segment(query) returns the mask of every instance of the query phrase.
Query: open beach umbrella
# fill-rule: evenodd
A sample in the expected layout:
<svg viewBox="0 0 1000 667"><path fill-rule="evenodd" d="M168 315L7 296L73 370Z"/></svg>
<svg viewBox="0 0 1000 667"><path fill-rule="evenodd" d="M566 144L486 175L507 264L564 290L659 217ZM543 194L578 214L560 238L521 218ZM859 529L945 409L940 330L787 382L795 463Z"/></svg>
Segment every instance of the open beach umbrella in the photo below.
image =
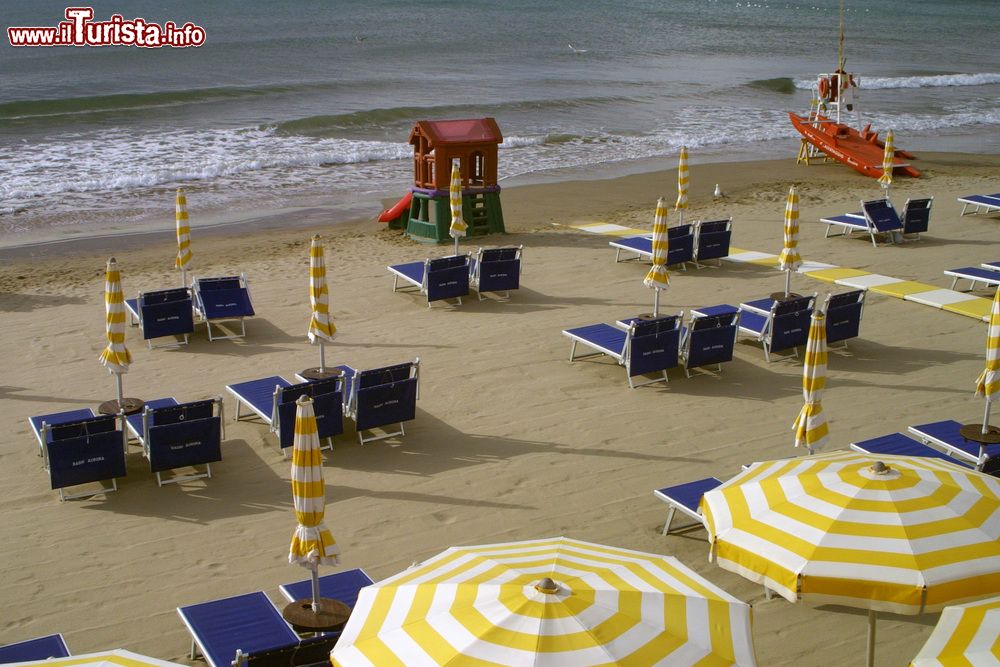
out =
<svg viewBox="0 0 1000 667"><path fill-rule="evenodd" d="M811 318L804 358L802 383L804 399L804 404L793 425L795 432L795 447L805 446L811 455L828 441L828 426L821 402L823 390L826 382L827 360L826 327L825 314L815 309Z"/></svg>
<svg viewBox="0 0 1000 667"><path fill-rule="evenodd" d="M998 288L993 299L989 324L987 331L986 358L986 367L977 379L976 396L981 396L985 398L985 409L981 433L985 434L989 432L989 426L991 403L1000 396L1000 288Z"/></svg>
<svg viewBox="0 0 1000 667"><path fill-rule="evenodd" d="M652 266L644 279L643 284L647 287L654 289L654 304L653 315L658 317L660 291L669 288L669 274L666 267L668 254L669 244L666 203L663 198L659 198L656 207L653 225L652 250Z"/></svg>
<svg viewBox="0 0 1000 667"><path fill-rule="evenodd" d="M99 357L100 363L116 376L118 408L123 405L122 375L127 372L132 361L131 355L125 344L126 324L126 315L119 271L116 260L113 256L107 261L105 290L106 334L107 344Z"/></svg>
<svg viewBox="0 0 1000 667"><path fill-rule="evenodd" d="M889 192L893 177L893 162L895 154L893 130L889 129L886 135L884 145L883 168L883 172L878 181L886 191L886 198L889 198Z"/></svg>
<svg viewBox="0 0 1000 667"><path fill-rule="evenodd" d="M52 659L14 663L7 664L5 667L21 666L25 667L34 665L50 667L184 667L181 663L172 662L161 660L122 649L111 650Z"/></svg>
<svg viewBox="0 0 1000 667"><path fill-rule="evenodd" d="M320 373L325 372L325 342L332 342L336 329L329 312L329 297L325 265L325 250L318 234L312 238L310 249L310 279L309 284L310 292L311 314L308 330L308 338L312 344L318 343L320 347Z"/></svg>
<svg viewBox="0 0 1000 667"><path fill-rule="evenodd" d="M451 215L451 223L449 229L449 234L455 239L455 254L458 256L459 238L464 237L467 231L467 224L464 222L462 208L462 198L461 175L458 161L452 160L452 167L449 191L449 199Z"/></svg>
<svg viewBox="0 0 1000 667"><path fill-rule="evenodd" d="M679 211L679 224L683 224L684 220L684 211L688 206L688 197L687 199L689 176L689 172L687 163L688 155L686 146L682 146L680 151L678 169L678 196L675 205L675 210Z"/></svg>
<svg viewBox="0 0 1000 667"><path fill-rule="evenodd" d="M175 213L177 244L177 254L175 262L175 267L181 270L182 287L187 287L186 272L192 262L192 252L190 248L190 229L186 204L186 196L183 188L178 188L176 194Z"/></svg>
<svg viewBox="0 0 1000 667"><path fill-rule="evenodd" d="M325 485L323 477L322 457L315 414L311 398L302 395L297 401L291 471L292 493L297 525L291 541L288 561L310 569L312 576L313 612L320 612L320 599L318 569L320 565L336 565L339 561L339 549L332 534L324 524L325 502Z"/></svg>
<svg viewBox="0 0 1000 667"><path fill-rule="evenodd" d="M779 256L779 269L786 273L785 286L784 292L786 297L790 295L790 286L791 274L801 266L802 260L797 248L798 242L799 225L798 196L793 185L791 186L786 201L783 232L783 248Z"/></svg>
<svg viewBox="0 0 1000 667"><path fill-rule="evenodd" d="M928 640L911 663L909 667L994 667L1000 664L1000 596L981 601L946 607Z"/></svg>
<svg viewBox="0 0 1000 667"><path fill-rule="evenodd" d="M723 567L761 584L788 599L869 609L868 666L873 665L876 611L912 615L937 611L949 604L1000 594L1000 479L934 458L835 452L813 456L757 463L703 496L702 508L711 543L710 555Z"/></svg>
<svg viewBox="0 0 1000 667"><path fill-rule="evenodd" d="M750 627L751 608L701 577L674 558L557 537L530 541L450 548L429 560L364 589L330 657L334 666L406 664L411 665L449 665L562 666L613 665L714 666L755 664Z"/></svg>

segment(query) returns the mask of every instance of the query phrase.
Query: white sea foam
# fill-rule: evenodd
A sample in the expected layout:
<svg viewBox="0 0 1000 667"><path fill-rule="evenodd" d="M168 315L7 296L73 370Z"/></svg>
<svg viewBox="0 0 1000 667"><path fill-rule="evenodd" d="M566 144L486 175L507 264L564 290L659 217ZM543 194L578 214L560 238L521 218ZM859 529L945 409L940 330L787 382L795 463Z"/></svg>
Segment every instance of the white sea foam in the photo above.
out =
<svg viewBox="0 0 1000 667"><path fill-rule="evenodd" d="M860 89L892 89L980 86L991 85L1000 83L1000 73L972 73L970 74L956 74L898 77L886 77L855 75ZM816 84L816 79L799 79L795 81L795 87L804 90L811 90Z"/></svg>

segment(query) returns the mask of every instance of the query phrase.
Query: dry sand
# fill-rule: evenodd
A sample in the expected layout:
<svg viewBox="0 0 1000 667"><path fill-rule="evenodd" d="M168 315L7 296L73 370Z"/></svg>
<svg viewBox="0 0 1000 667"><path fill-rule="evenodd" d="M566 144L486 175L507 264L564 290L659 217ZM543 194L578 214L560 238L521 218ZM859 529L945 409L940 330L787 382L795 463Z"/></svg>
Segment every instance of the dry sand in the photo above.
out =
<svg viewBox="0 0 1000 667"><path fill-rule="evenodd" d="M416 244L372 221L289 231L199 230L197 198L189 194L196 276L246 271L257 309L245 340L208 342L201 325L187 348L148 351L134 328L126 338L135 360L124 381L127 395L190 400L224 394L224 384L274 374L290 376L318 362L318 350L306 343L308 242L312 231L324 233L337 338L326 359L363 368L421 357L422 388L416 420L407 425L407 437L360 446L349 427L326 460L327 520L343 549L344 567L361 567L378 580L451 546L561 535L675 556L754 607L754 633L760 665L862 664L865 612L764 600L761 588L708 562L704 531L664 537L658 533L667 510L651 493L654 488L711 475L727 478L747 462L793 455L791 424L801 405L801 362L783 358L767 365L759 345L743 341L721 376L672 371L669 384L629 390L622 369L607 360L568 363L569 343L559 330L648 311L653 294L641 285L645 265L615 264L606 238L567 229L569 223L604 221L648 229L657 196L675 196L675 169L663 162L664 171L614 179L507 188L502 197L509 236L466 240L462 246L524 244L523 286L509 302L468 300L461 307L427 306L416 295L393 293L385 265L448 253L449 248ZM2 483L0 644L61 631L74 654L119 647L187 663L188 635L174 610L178 606L261 589L278 601L277 585L306 577L306 570L286 563L293 524L288 468L265 425L228 421L223 460L213 479L159 488L135 446L117 494L61 503L49 488L27 416L96 405L114 395L114 380L96 361L103 344L103 268L107 255L118 256L126 294L175 285L172 233L143 239L113 239L4 251L0 277L3 347L8 351L0 391L0 479ZM1000 156L922 155L923 179L896 181L892 198L935 195L931 229L918 243L875 248L865 239L824 238L819 217L858 209L858 199L878 197L877 183L836 165L795 166L793 161L692 165L689 219L734 216L734 246L779 253L784 200L789 184L799 184L803 258L947 286L942 270L1000 258L998 216L960 216L955 196L1000 190ZM825 408L830 420L831 450L933 419L977 420L983 412L973 384L983 365L985 325L967 317L870 293L860 338L830 356ZM782 287L784 276L767 268L726 263L720 268L675 272L661 303L673 310L760 297ZM929 634L937 616L883 617L879 624L878 665L906 665ZM832 286L795 275L795 289L825 293ZM720 183L727 198L713 201L714 183ZM173 228L167 201L164 228Z"/></svg>

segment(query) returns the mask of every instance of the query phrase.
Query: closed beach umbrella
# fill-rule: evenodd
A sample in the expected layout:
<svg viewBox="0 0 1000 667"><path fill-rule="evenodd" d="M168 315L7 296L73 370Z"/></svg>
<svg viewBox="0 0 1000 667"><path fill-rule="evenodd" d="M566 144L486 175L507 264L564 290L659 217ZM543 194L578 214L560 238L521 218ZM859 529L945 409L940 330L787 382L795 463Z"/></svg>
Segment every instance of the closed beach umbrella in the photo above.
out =
<svg viewBox="0 0 1000 667"><path fill-rule="evenodd" d="M325 485L323 477L322 458L315 414L311 398L302 395L297 401L291 471L292 493L297 525L290 545L289 562L310 569L312 574L313 612L320 612L320 602L318 571L320 565L336 565L339 561L339 549L332 534L324 524L325 502Z"/></svg>
<svg viewBox="0 0 1000 667"><path fill-rule="evenodd" d="M779 269L786 272L785 288L784 292L786 297L790 295L790 286L791 274L801 266L802 260L797 248L798 242L799 225L798 196L793 185L791 186L786 201L783 232L783 248L779 256Z"/></svg>
<svg viewBox="0 0 1000 667"><path fill-rule="evenodd" d="M192 262L192 257L189 220L186 204L186 196L183 188L178 188L176 194L175 213L177 244L177 254L174 267L180 269L182 278L182 287L187 287L186 272Z"/></svg>
<svg viewBox="0 0 1000 667"><path fill-rule="evenodd" d="M52 659L5 664L5 667L12 667L16 665L20 667L27 667L36 665L50 667L183 667L182 663L170 662L135 653L124 649L111 650Z"/></svg>
<svg viewBox="0 0 1000 667"><path fill-rule="evenodd" d="M467 665L544 666L633 665L637 666L754 665L749 606L712 584L674 558L610 547L560 537L520 542L451 548L423 563L364 589L331 655L332 665Z"/></svg>
<svg viewBox="0 0 1000 667"><path fill-rule="evenodd" d="M643 282L645 286L654 289L654 306L653 315L658 317L660 291L669 288L669 274L666 268L669 244L666 203L663 198L659 198L656 207L653 225L652 250L652 267L646 275Z"/></svg>
<svg viewBox="0 0 1000 667"><path fill-rule="evenodd" d="M688 155L686 146L682 146L680 151L678 169L678 196L675 205L675 210L679 211L679 224L683 224L684 217L684 211L688 206L688 193L689 173L687 161Z"/></svg>
<svg viewBox="0 0 1000 667"><path fill-rule="evenodd" d="M932 633L923 647L911 663L909 667L994 667L1000 664L1000 596L981 601L946 607Z"/></svg>
<svg viewBox="0 0 1000 667"><path fill-rule="evenodd" d="M804 399L804 404L793 425L795 432L795 447L805 446L811 455L826 443L828 436L828 427L821 403L822 393L826 383L827 353L825 315L815 309L812 315L805 353L802 382Z"/></svg>
<svg viewBox="0 0 1000 667"><path fill-rule="evenodd" d="M985 435L989 430L989 424L991 403L1000 396L1000 288L998 288L994 296L987 333L986 358L986 367L977 379L976 396L981 396L985 398L985 408L982 431Z"/></svg>
<svg viewBox="0 0 1000 667"><path fill-rule="evenodd" d="M886 192L887 199L889 195L889 191L893 178L893 163L895 151L894 148L894 137L893 132L890 128L885 138L883 162L883 173L878 180Z"/></svg>
<svg viewBox="0 0 1000 667"><path fill-rule="evenodd" d="M451 222L449 230L449 234L455 239L455 254L458 255L458 250L459 238L464 237L467 231L467 225L463 219L462 206L462 198L461 175L458 161L453 161L451 175L449 191L449 199L451 215Z"/></svg>
<svg viewBox="0 0 1000 667"><path fill-rule="evenodd" d="M312 344L318 343L320 347L320 373L325 372L325 342L333 340L336 329L329 312L329 297L325 265L325 250L318 234L312 238L310 249L310 280L309 284L310 292L311 314L308 330L308 338Z"/></svg>
<svg viewBox="0 0 1000 667"><path fill-rule="evenodd" d="M868 666L873 664L876 611L913 615L941 610L945 605L1000 594L1000 479L933 458L836 452L755 464L704 496L702 507L711 543L711 554L720 566L761 584L788 599L869 609Z"/></svg>
<svg viewBox="0 0 1000 667"><path fill-rule="evenodd" d="M131 355L125 344L126 316L119 271L116 260L113 256L108 260L106 268L105 300L106 320L106 336L107 344L99 357L100 363L116 376L117 397L119 409L123 404L122 375L127 372L132 361Z"/></svg>

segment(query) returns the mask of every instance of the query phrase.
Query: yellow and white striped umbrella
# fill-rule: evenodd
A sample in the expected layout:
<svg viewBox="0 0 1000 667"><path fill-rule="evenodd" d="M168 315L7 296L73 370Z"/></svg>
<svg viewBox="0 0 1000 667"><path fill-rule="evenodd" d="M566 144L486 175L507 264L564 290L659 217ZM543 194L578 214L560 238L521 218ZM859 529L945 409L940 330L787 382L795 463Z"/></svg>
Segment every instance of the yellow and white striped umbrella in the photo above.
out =
<svg viewBox="0 0 1000 667"><path fill-rule="evenodd" d="M316 420L312 399L302 395L296 402L296 415L292 457L291 476L293 503L298 524L292 538L289 554L289 563L302 565L313 570L315 576L318 565L336 565L339 561L339 549L332 534L324 524L325 502L325 485L323 477L323 463Z"/></svg>
<svg viewBox="0 0 1000 667"><path fill-rule="evenodd" d="M331 657L334 666L452 665L557 666L617 665L712 666L755 664L748 606L701 577L674 558L616 548L561 537L520 542L451 548L420 565L363 589Z"/></svg>
<svg viewBox="0 0 1000 667"><path fill-rule="evenodd" d="M987 331L986 362L985 368L977 379L976 396L983 396L986 400L986 410L983 424L985 428L989 423L990 404L1000 396L1000 287L995 293L992 305L990 319Z"/></svg>
<svg viewBox="0 0 1000 667"><path fill-rule="evenodd" d="M176 194L175 213L177 244L178 249L174 267L181 270L183 288L187 286L186 271L192 264L192 257L189 220L186 203L186 195L183 188L178 188Z"/></svg>
<svg viewBox="0 0 1000 667"><path fill-rule="evenodd" d="M652 266L646 275L643 282L645 286L656 290L654 296L654 316L658 315L660 291L669 288L669 274L666 267L669 247L669 241L666 204L663 198L659 198L656 207L653 225L652 250Z"/></svg>
<svg viewBox="0 0 1000 667"><path fill-rule="evenodd" d="M108 260L106 268L105 298L106 322L106 335L107 345L102 352L99 358L101 364L107 368L111 373L118 374L126 373L132 361L132 357L125 344L126 322L126 315L120 274L116 260L113 256Z"/></svg>
<svg viewBox="0 0 1000 667"><path fill-rule="evenodd" d="M451 223L449 229L449 235L455 239L455 253L458 254L458 243L459 238L466 236L468 227L463 218L462 203L462 188L461 175L458 161L453 160L452 167L449 191L449 199L451 215Z"/></svg>
<svg viewBox="0 0 1000 667"><path fill-rule="evenodd" d="M911 663L909 667L995 667L1000 664L1000 596L981 601L946 607L928 640Z"/></svg>
<svg viewBox="0 0 1000 667"><path fill-rule="evenodd" d="M76 655L62 658L51 658L44 660L31 661L6 664L3 667L27 667L31 666L60 667L183 667L182 663L170 662L135 653L124 649L117 649L93 653Z"/></svg>
<svg viewBox="0 0 1000 667"><path fill-rule="evenodd" d="M828 425L821 403L823 390L826 383L827 359L826 328L825 314L815 309L812 315L805 353L802 380L804 404L793 425L795 432L795 447L805 446L811 455L828 441Z"/></svg>
<svg viewBox="0 0 1000 667"><path fill-rule="evenodd" d="M689 181L688 154L686 146L682 146L680 151L678 167L678 196L675 205L675 210L680 211L679 224L683 224L683 211L688 208L688 185Z"/></svg>
<svg viewBox="0 0 1000 667"><path fill-rule="evenodd" d="M310 342L314 344L318 342L320 346L320 372L325 372L325 342L333 340L336 329L329 311L329 296L325 264L325 249L318 234L312 238L310 249L310 293L311 315L307 334Z"/></svg>
<svg viewBox="0 0 1000 667"><path fill-rule="evenodd" d="M894 137L893 132L890 128L886 134L884 146L883 167L883 174L879 177L878 181L887 192L893 181L893 163L895 154L894 143Z"/></svg>
<svg viewBox="0 0 1000 667"><path fill-rule="evenodd" d="M783 248L779 256L779 269L786 272L785 294L789 295L791 273L797 270L802 264L802 259L797 249L798 243L799 223L798 196L794 186L791 186L786 201L783 231Z"/></svg>

